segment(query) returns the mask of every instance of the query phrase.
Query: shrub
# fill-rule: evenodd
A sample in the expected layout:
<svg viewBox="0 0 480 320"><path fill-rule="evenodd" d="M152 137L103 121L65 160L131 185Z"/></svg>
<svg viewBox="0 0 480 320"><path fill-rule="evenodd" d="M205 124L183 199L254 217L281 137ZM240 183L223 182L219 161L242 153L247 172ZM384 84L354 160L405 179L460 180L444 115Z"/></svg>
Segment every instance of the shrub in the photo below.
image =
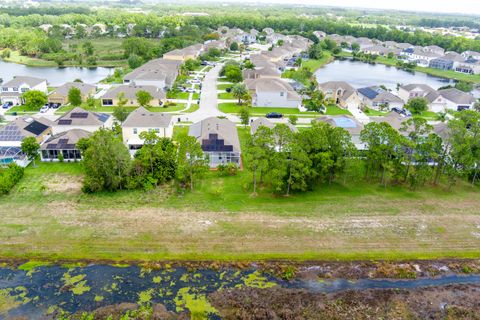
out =
<svg viewBox="0 0 480 320"><path fill-rule="evenodd" d="M229 164L221 164L217 166L217 169L222 175L227 176L234 176L237 174L238 168L236 164L232 163L227 163Z"/></svg>
<svg viewBox="0 0 480 320"><path fill-rule="evenodd" d="M21 167L14 163L11 163L8 167L4 169L0 169L0 194L8 194L11 189L20 181L24 174L24 168Z"/></svg>

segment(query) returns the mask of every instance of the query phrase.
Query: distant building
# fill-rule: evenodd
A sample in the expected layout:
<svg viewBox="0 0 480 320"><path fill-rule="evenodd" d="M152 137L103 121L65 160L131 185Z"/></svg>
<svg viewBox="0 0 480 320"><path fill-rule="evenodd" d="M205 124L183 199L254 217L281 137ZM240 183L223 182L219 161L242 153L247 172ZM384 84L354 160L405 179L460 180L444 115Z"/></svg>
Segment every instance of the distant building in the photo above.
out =
<svg viewBox="0 0 480 320"><path fill-rule="evenodd" d="M123 98L127 100L127 106L139 106L137 98L137 93L140 91L146 91L152 96L152 100L150 101L149 105L154 106L161 106L166 99L166 95L164 91L155 86L151 85L119 85L121 86L112 87L101 97L101 101L103 106L117 106L119 101L120 94L123 94Z"/></svg>
<svg viewBox="0 0 480 320"><path fill-rule="evenodd" d="M88 97L94 95L96 91L96 86L88 84L79 82L69 82L57 88L52 92L48 96L48 103L54 103L63 105L69 103L68 96L70 89L75 88L79 89L80 91L82 101L86 101Z"/></svg>
<svg viewBox="0 0 480 320"><path fill-rule="evenodd" d="M16 76L12 79L2 84L2 90L0 96L1 103L11 102L14 106L15 105L23 104L23 100L21 96L26 92L32 90L37 90L42 92L46 94L48 93L47 80L38 78L26 76Z"/></svg>

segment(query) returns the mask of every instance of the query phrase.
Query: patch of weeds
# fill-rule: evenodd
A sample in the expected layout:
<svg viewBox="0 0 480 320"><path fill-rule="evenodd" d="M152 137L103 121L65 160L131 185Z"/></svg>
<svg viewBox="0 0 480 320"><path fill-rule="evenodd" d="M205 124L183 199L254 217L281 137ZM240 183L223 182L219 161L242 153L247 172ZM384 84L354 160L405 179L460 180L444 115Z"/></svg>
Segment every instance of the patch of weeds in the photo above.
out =
<svg viewBox="0 0 480 320"><path fill-rule="evenodd" d="M191 319L204 319L208 318L212 314L218 315L218 312L208 301L205 294L196 293L192 293L188 287L184 287L179 290L174 300L176 305L176 311L181 312L188 308L191 314Z"/></svg>
<svg viewBox="0 0 480 320"><path fill-rule="evenodd" d="M71 291L73 294L77 295L81 295L86 292L90 291L91 288L87 285L87 281L83 279L87 276L83 274L80 274L75 276L71 276L69 272L65 272L62 278L64 282L62 289Z"/></svg>
<svg viewBox="0 0 480 320"><path fill-rule="evenodd" d="M262 276L260 272L258 271L254 271L256 272L251 273L244 278L244 285L248 287L258 288L262 289L269 288L273 287L277 285L275 282L269 281L268 281L266 277ZM242 287L242 285L238 285L235 287Z"/></svg>
<svg viewBox="0 0 480 320"><path fill-rule="evenodd" d="M153 283L158 284L161 282L161 278L160 276L156 276L154 277L153 278Z"/></svg>
<svg viewBox="0 0 480 320"><path fill-rule="evenodd" d="M150 290L143 291L138 294L139 298L139 304L144 304L150 302L152 299L154 291L154 289L148 289Z"/></svg>
<svg viewBox="0 0 480 320"><path fill-rule="evenodd" d="M102 296L97 295L94 297L94 301L96 302L100 302L104 300L104 297Z"/></svg>
<svg viewBox="0 0 480 320"><path fill-rule="evenodd" d="M30 299L26 297L27 293L27 288L20 286L15 288L10 288L0 289L0 316L7 314L11 310L23 304L30 302Z"/></svg>
<svg viewBox="0 0 480 320"><path fill-rule="evenodd" d="M297 270L294 266L288 266L284 268L283 268L281 277L285 280L290 280L294 278L296 274Z"/></svg>
<svg viewBox="0 0 480 320"><path fill-rule="evenodd" d="M473 273L474 271L470 266L466 265L464 266L463 266L461 270L462 270L463 273L468 274Z"/></svg>
<svg viewBox="0 0 480 320"><path fill-rule="evenodd" d="M18 269L21 270L26 271L27 276L31 276L35 271L35 269L44 266L48 266L52 264L50 262L42 261L31 260L19 266Z"/></svg>

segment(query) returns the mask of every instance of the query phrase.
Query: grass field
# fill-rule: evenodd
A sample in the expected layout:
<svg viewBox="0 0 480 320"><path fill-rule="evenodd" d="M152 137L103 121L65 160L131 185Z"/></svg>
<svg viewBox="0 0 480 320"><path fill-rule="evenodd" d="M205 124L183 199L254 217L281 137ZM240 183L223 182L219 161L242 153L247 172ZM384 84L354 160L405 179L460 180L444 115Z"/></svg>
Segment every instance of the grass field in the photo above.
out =
<svg viewBox="0 0 480 320"><path fill-rule="evenodd" d="M312 59L306 60L302 62L302 67L306 67L310 69L313 73L324 65L330 63L334 59L330 52L326 51L324 51L323 57L320 59Z"/></svg>
<svg viewBox="0 0 480 320"><path fill-rule="evenodd" d="M40 163L37 168L27 167L25 177L9 195L0 198L0 258L149 260L162 259L194 259L245 260L278 258L291 259L381 259L459 257L478 257L480 253L480 219L478 190L464 184L452 191L429 187L413 192L400 187L383 188L377 185L351 179L345 184L341 180L329 186L322 186L312 191L287 197L273 195L262 187L256 197L251 196L250 175L246 170L235 176L223 177L217 172L209 172L193 192L178 193L173 186L168 185L149 192L139 191L126 191L88 195L81 193L81 163ZM241 140L245 135L245 129L239 129ZM176 134L188 128L183 126Z"/></svg>
<svg viewBox="0 0 480 320"><path fill-rule="evenodd" d="M221 99L226 100L231 99L236 100L236 99L233 95L232 93L227 92L223 92L218 94L218 99Z"/></svg>
<svg viewBox="0 0 480 320"><path fill-rule="evenodd" d="M297 108L283 108L261 107L253 107L249 109L252 115L256 115L260 114L264 115L270 112L276 112L281 113L285 115L289 115L293 114L298 115L313 116L320 115L315 112L302 112ZM228 102L224 103L220 103L218 106L219 110L226 113L238 113L241 107L235 102Z"/></svg>
<svg viewBox="0 0 480 320"><path fill-rule="evenodd" d="M231 83L224 84L226 83L222 84L218 84L217 87L218 90L224 90L228 88L230 88L235 84Z"/></svg>
<svg viewBox="0 0 480 320"><path fill-rule="evenodd" d="M351 115L351 113L347 110L339 107L335 105L328 105L326 108L325 114L328 115Z"/></svg>

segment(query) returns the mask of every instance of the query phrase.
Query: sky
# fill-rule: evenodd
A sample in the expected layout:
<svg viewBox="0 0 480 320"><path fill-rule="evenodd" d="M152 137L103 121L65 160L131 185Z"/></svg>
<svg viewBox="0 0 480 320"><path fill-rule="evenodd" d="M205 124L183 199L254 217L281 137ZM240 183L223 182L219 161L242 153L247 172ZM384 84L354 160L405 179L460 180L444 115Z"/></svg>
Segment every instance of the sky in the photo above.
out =
<svg viewBox="0 0 480 320"><path fill-rule="evenodd" d="M446 13L463 13L480 15L480 0L392 0L320 0L245 0L212 0L219 2L234 2L243 3L247 2L268 3L296 4L315 5L322 5L342 7L351 7L370 8L389 9L415 11L439 12Z"/></svg>

